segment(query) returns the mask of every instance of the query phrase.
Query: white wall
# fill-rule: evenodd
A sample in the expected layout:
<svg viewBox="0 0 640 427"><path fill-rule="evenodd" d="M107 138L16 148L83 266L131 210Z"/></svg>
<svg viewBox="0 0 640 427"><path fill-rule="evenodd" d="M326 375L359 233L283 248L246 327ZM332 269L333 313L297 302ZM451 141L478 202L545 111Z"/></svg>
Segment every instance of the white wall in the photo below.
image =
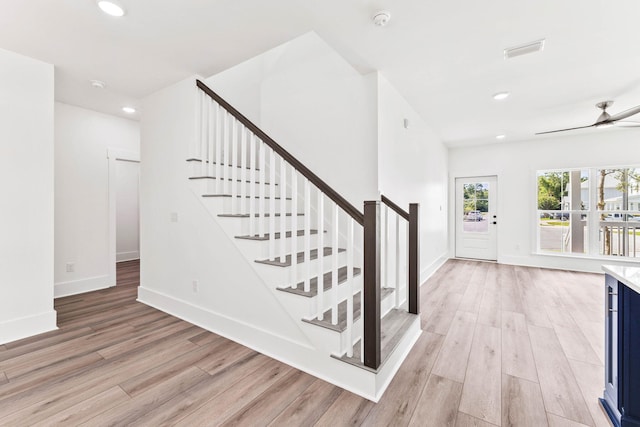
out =
<svg viewBox="0 0 640 427"><path fill-rule="evenodd" d="M498 262L504 263L599 272L601 264L614 264L615 260L606 260L536 254L536 171L547 169L610 166L640 164L639 133L631 129L615 129L595 130L549 138L534 139L522 142L495 144L471 147L452 148L449 153L450 189L456 177L498 175ZM452 190L449 201L451 225L454 220L454 194ZM451 231L450 240L453 254L454 236Z"/></svg>
<svg viewBox="0 0 640 427"><path fill-rule="evenodd" d="M53 200L54 154L53 132L54 122L54 69L52 65L0 49L0 193L1 197L0 220L0 344L57 328L53 303L53 285L54 231L53 222L54 204Z"/></svg>
<svg viewBox="0 0 640 427"><path fill-rule="evenodd" d="M377 196L377 182L376 73L362 76L318 36L313 32L304 35L206 80L207 84L342 195L362 212L364 200L374 200Z"/></svg>
<svg viewBox="0 0 640 427"><path fill-rule="evenodd" d="M110 277L109 254L109 234L108 165L107 154L109 147L139 153L139 123L132 121L61 103L55 103L55 271L56 297L93 290L115 285L115 277ZM66 272L66 263L74 263L74 272Z"/></svg>
<svg viewBox="0 0 640 427"><path fill-rule="evenodd" d="M427 124L385 78L379 73L378 78L378 178L380 192L408 211L409 203L420 203L420 233L421 275L423 279L441 265L448 256L447 209L447 149ZM408 129L404 125L404 119L408 119Z"/></svg>
<svg viewBox="0 0 640 427"><path fill-rule="evenodd" d="M116 262L138 259L139 255L139 162L117 160L116 163Z"/></svg>

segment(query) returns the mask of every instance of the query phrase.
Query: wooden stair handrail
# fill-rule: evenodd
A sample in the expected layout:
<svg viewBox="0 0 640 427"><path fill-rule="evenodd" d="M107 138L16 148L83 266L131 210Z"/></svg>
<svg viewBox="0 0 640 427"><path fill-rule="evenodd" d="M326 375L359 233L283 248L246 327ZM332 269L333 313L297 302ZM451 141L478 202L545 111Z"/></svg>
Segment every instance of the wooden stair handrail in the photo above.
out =
<svg viewBox="0 0 640 427"><path fill-rule="evenodd" d="M384 195L381 195L381 201L384 203L393 210L399 215L407 221L409 221L410 217L409 213L404 210Z"/></svg>
<svg viewBox="0 0 640 427"><path fill-rule="evenodd" d="M309 169L301 162L281 146L277 143L257 126L201 81L197 79L197 86L226 110L246 127L250 130L279 155L325 194L342 209L361 225L364 226L364 214L362 213L343 197Z"/></svg>

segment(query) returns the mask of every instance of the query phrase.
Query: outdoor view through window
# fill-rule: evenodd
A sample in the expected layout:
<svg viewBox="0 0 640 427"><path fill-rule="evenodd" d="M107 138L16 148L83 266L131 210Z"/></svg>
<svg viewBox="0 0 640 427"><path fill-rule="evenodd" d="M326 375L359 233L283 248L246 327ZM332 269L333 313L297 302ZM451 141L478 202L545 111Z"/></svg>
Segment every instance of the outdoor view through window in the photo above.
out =
<svg viewBox="0 0 640 427"><path fill-rule="evenodd" d="M572 254L581 254L635 258L640 256L640 167L627 167L625 168L597 168L544 171L538 171L537 178L538 250L543 253Z"/></svg>
<svg viewBox="0 0 640 427"><path fill-rule="evenodd" d="M487 217L489 208L489 183L485 182L464 184L463 189L464 193L463 232L487 232L489 222Z"/></svg>

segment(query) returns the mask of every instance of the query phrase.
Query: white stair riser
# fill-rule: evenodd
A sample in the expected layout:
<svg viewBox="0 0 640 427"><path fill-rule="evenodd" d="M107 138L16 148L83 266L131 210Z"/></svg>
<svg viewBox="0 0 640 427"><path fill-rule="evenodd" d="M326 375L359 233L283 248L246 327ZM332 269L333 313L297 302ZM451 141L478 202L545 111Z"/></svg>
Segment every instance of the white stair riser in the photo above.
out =
<svg viewBox="0 0 640 427"><path fill-rule="evenodd" d="M284 287L292 284L291 270L294 268L269 265L259 263L255 263L257 272L267 285L277 287ZM298 265L297 270L297 283L301 282L306 276L307 261ZM312 277L318 276L318 266L319 260L315 259L308 262ZM324 272L329 272L332 268L332 256L325 256L323 263L323 268ZM341 252L338 257L338 265L342 266L346 265L346 252Z"/></svg>
<svg viewBox="0 0 640 427"><path fill-rule="evenodd" d="M214 214L216 216L216 220L224 227L227 234L233 237L241 235L248 235L250 231L249 222L249 217L221 217ZM275 231L279 232L281 228L280 223L284 220L285 230L291 230L291 216L281 217L278 216L274 218L275 227ZM258 218L263 221L264 230L269 230L269 226L270 218L266 217L267 218ZM298 216L298 227L300 230L300 224L303 224L303 216ZM210 201L206 201L206 205L212 202ZM256 230L258 229L256 224Z"/></svg>
<svg viewBox="0 0 640 427"><path fill-rule="evenodd" d="M220 186L220 181L215 179L205 178L201 179L191 179L190 181L194 186L194 192L201 194L231 194L232 190L231 181L223 182L222 189ZM249 191L253 191L254 196L259 196L261 193L261 189L264 188L264 194L268 197L272 189L278 198L280 195L280 186L262 183L241 182L237 182L237 189L238 195L241 191L241 186L244 185L246 195L249 195Z"/></svg>
<svg viewBox="0 0 640 427"><path fill-rule="evenodd" d="M307 297L300 296L287 292L277 291L281 293L280 298L288 300L292 298L292 301L288 303L294 311L300 314L301 318L306 318L315 317L318 312L318 305L317 296ZM338 286L338 303L346 300L349 288L346 281ZM333 307L332 306L331 290L325 290L323 297L323 312ZM353 285L354 294L362 290L362 281L361 277L355 277ZM303 290L303 285L298 287Z"/></svg>
<svg viewBox="0 0 640 427"><path fill-rule="evenodd" d="M329 354L343 354L346 350L346 344L348 340L348 334L346 332L340 332L305 322L301 322L303 330L311 339L319 349ZM356 335L356 331L362 331L362 316L360 318L354 321L354 336ZM360 336L355 336L356 340Z"/></svg>
<svg viewBox="0 0 640 427"><path fill-rule="evenodd" d="M269 249L270 242L266 240L261 241L257 240L236 239L236 244L246 258L250 260L263 259L267 258ZM302 251L303 246L305 242L305 236L299 236L295 238L297 245L298 252ZM290 254L293 243L293 238L287 238L284 241L285 243L286 252ZM310 245L312 248L316 248L318 244L318 236L313 234L310 237ZM275 243L276 248L280 248L281 240L276 238Z"/></svg>
<svg viewBox="0 0 640 427"><path fill-rule="evenodd" d="M206 162L190 161L189 164L189 170L190 176L216 176L218 167L215 163L211 165ZM240 177L243 172L242 168L231 166L220 165L221 176L231 177L235 170L236 176ZM244 172L248 178L253 170L245 168ZM255 170L255 176L259 177L259 170ZM268 177L268 167L266 171Z"/></svg>
<svg viewBox="0 0 640 427"><path fill-rule="evenodd" d="M250 213L250 205L251 199L246 198L236 198L235 207L235 213ZM232 208L233 198L229 197L223 197L223 213L232 213ZM292 212L292 200L285 200L285 212L289 213ZM275 199L275 213L281 213L281 199ZM254 198L253 201L254 212L258 212L260 200ZM264 206L265 211L271 211L270 204L271 200L266 198ZM298 206L299 212L302 210L302 206Z"/></svg>
<svg viewBox="0 0 640 427"><path fill-rule="evenodd" d="M214 197L216 196L203 196L203 201L211 210L213 214L250 214L249 198L236 198L235 206L232 205L233 198L226 196ZM285 213L292 213L292 202L289 200L285 200ZM275 214L281 214L281 199L276 199L275 208ZM298 221L298 229L303 229L304 225L304 216L297 215ZM259 201L254 198L254 214L258 214L259 210ZM271 207L268 199L264 207L266 213L271 212ZM261 218L266 218L265 227L268 227L268 216ZM315 227L315 218L313 218L312 223ZM303 211L300 207L298 213ZM281 231L278 228L276 232Z"/></svg>

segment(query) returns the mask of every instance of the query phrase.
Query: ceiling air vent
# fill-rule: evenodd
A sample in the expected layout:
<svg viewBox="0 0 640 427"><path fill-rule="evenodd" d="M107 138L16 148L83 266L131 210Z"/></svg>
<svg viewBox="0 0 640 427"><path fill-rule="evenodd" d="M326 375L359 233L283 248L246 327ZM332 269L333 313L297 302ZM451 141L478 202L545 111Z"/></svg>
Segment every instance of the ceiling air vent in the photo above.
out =
<svg viewBox="0 0 640 427"><path fill-rule="evenodd" d="M504 49L504 58L508 59L524 55L541 51L544 49L545 39L541 39L536 41L517 46Z"/></svg>

